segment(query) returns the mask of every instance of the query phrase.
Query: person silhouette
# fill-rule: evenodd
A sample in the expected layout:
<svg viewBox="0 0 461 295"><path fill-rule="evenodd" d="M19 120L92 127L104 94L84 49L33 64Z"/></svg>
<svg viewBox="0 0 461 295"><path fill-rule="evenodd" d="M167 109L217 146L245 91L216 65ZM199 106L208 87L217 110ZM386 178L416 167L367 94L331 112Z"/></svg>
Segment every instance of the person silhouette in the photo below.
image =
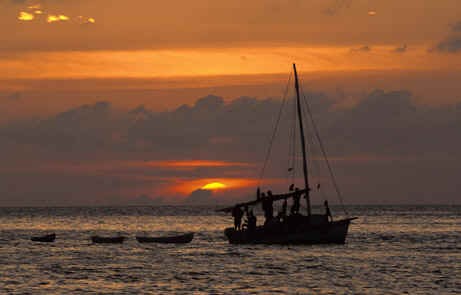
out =
<svg viewBox="0 0 461 295"><path fill-rule="evenodd" d="M325 214L330 221L333 221L333 219L329 206L327 199L326 201L325 199L324 204L325 210Z"/></svg>
<svg viewBox="0 0 461 295"><path fill-rule="evenodd" d="M294 215L299 213L300 204L300 200L301 194L299 192L299 188L295 188L295 191L293 195L293 202L290 212L291 210L291 214Z"/></svg>
<svg viewBox="0 0 461 295"><path fill-rule="evenodd" d="M240 230L241 228L241 223L243 215L244 214L242 210L239 206L235 206L232 211L232 215L234 218L234 229L236 230Z"/></svg>
<svg viewBox="0 0 461 295"><path fill-rule="evenodd" d="M257 219L253 212L253 210L250 210L248 213L247 217L248 221L248 229L251 233L252 232L256 230Z"/></svg>
<svg viewBox="0 0 461 295"><path fill-rule="evenodd" d="M264 212L265 221L264 224L266 225L273 217L273 195L271 191L269 190L267 193L267 197L265 197L262 201L262 208Z"/></svg>

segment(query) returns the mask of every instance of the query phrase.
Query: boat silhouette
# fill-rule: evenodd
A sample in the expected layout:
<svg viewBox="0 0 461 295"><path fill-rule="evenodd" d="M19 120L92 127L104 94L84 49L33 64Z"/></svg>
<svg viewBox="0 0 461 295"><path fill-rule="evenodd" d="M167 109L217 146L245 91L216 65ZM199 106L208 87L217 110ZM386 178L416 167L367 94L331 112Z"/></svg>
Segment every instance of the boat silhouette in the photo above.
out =
<svg viewBox="0 0 461 295"><path fill-rule="evenodd" d="M296 109L295 116L297 117L302 155L303 181L304 188L294 190L294 184L290 185L290 192L281 194L273 194L269 190L267 196L261 195L259 186L257 192L257 199L218 210L222 212L233 213L234 218L242 218L244 208L249 219L253 215L252 210L249 215L248 208L262 203L266 218L265 224L257 227L255 217L253 226L248 222L247 227L239 228L240 222L235 222L236 226L225 229L224 233L230 244L345 244L350 223L356 217L348 217L333 221L327 201L325 200L326 214L312 214L310 196L311 189L308 174L306 143L304 129L303 114L307 112L310 117L310 122L329 172L334 187L342 204L342 199L322 142L311 114L307 100L303 101L304 109L301 102L298 76L295 63L293 64L294 80L294 86L296 94ZM289 199L293 199L293 203L298 205L292 211L290 215L284 214L273 218L273 202L281 200L285 202ZM306 202L306 215L299 214L299 201L303 195ZM294 164L287 170L293 173ZM320 190L320 184L317 184L317 189ZM286 214L287 203L284 204ZM296 157L293 152L293 162ZM264 162L263 171L266 164ZM271 149L270 145L268 155ZM280 114L277 123L280 118Z"/></svg>
<svg viewBox="0 0 461 295"><path fill-rule="evenodd" d="M160 237L156 237L140 236L136 236L137 241L141 243L189 243L193 240L194 234L192 231L191 233L187 233L179 235Z"/></svg>
<svg viewBox="0 0 461 295"><path fill-rule="evenodd" d="M126 237L121 236L113 237L108 237L98 236L94 235L96 236L91 236L91 240L93 243L110 244L120 244L124 242L125 238Z"/></svg>
<svg viewBox="0 0 461 295"><path fill-rule="evenodd" d="M53 234L49 234L41 236L34 236L30 238L32 240L30 241L39 242L44 242L48 243L53 242L55 241L56 235L55 233L51 233Z"/></svg>

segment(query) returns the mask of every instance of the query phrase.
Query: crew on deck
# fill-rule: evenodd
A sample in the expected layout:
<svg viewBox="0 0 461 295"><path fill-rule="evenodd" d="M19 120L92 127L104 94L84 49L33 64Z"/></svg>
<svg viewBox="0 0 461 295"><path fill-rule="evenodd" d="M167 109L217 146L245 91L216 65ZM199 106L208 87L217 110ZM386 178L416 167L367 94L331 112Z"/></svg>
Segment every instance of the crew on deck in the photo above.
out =
<svg viewBox="0 0 461 295"><path fill-rule="evenodd" d="M299 213L300 205L300 199L301 195L299 191L299 188L295 188L295 191L293 197L293 203L291 209L290 208L291 215L295 215Z"/></svg>
<svg viewBox="0 0 461 295"><path fill-rule="evenodd" d="M286 219L287 213L287 199L284 199L282 206L281 211L280 210L277 217L279 221L282 221Z"/></svg>
<svg viewBox="0 0 461 295"><path fill-rule="evenodd" d="M248 231L252 232L255 231L257 222L257 219L253 212L253 210L249 210L251 211L247 211L247 217Z"/></svg>
<svg viewBox="0 0 461 295"><path fill-rule="evenodd" d="M235 230L239 230L241 229L241 225L243 214L244 214L242 210L239 206L235 206L232 211L232 215L234 218L234 228Z"/></svg>
<svg viewBox="0 0 461 295"><path fill-rule="evenodd" d="M326 201L325 199L324 203L325 211L325 215L330 219L328 220L333 221L333 219L329 206L327 199Z"/></svg>
<svg viewBox="0 0 461 295"><path fill-rule="evenodd" d="M273 216L273 196L271 191L270 190L267 192L269 196L262 198L262 209L264 213L265 219L264 225L265 224L272 220Z"/></svg>

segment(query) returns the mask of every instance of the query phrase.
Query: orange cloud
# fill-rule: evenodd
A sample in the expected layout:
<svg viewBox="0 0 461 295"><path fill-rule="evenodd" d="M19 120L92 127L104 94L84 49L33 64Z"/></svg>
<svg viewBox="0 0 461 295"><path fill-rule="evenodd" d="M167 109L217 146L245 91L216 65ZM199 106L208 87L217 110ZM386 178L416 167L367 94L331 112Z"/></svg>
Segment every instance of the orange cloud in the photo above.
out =
<svg viewBox="0 0 461 295"><path fill-rule="evenodd" d="M83 25L88 24L92 24L96 23L96 22L95 18L91 17L85 17L80 15L76 18L78 22L79 23Z"/></svg>
<svg viewBox="0 0 461 295"><path fill-rule="evenodd" d="M41 7L41 5L39 4L34 4L36 5L31 5L27 7L28 9L32 10L36 9L40 9Z"/></svg>
<svg viewBox="0 0 461 295"><path fill-rule="evenodd" d="M21 12L19 13L18 20L25 21L31 21L35 18L33 14L31 13L21 11Z"/></svg>
<svg viewBox="0 0 461 295"><path fill-rule="evenodd" d="M186 161L152 161L144 163L149 166L161 167L180 168L186 168L207 167L220 167L243 166L248 166L251 164L239 162L216 161L202 160L188 160Z"/></svg>
<svg viewBox="0 0 461 295"><path fill-rule="evenodd" d="M69 19L69 17L65 15L59 14L61 15L48 15L47 20L48 23L64 21L68 21Z"/></svg>

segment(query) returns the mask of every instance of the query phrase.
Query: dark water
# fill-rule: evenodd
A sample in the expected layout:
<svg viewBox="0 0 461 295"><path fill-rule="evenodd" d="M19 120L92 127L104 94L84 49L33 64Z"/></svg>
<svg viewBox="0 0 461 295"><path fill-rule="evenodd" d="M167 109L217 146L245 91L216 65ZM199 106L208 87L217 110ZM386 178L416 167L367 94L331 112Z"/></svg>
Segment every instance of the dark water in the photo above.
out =
<svg viewBox="0 0 461 295"><path fill-rule="evenodd" d="M99 208L0 208L0 293L63 294L75 293L236 294L461 294L461 206L388 206L384 207L357 206L349 208L351 215L360 217L351 226L346 246L237 246L228 244L223 235L223 229L233 223L229 216L214 213L213 208L159 207ZM134 238L136 233L165 234L176 231L193 231L198 232L192 243L185 245L139 245ZM88 238L93 234L113 235L118 233L128 236L128 240L122 245L91 245ZM29 241L29 237L54 231L58 234L54 244L39 244Z"/></svg>

